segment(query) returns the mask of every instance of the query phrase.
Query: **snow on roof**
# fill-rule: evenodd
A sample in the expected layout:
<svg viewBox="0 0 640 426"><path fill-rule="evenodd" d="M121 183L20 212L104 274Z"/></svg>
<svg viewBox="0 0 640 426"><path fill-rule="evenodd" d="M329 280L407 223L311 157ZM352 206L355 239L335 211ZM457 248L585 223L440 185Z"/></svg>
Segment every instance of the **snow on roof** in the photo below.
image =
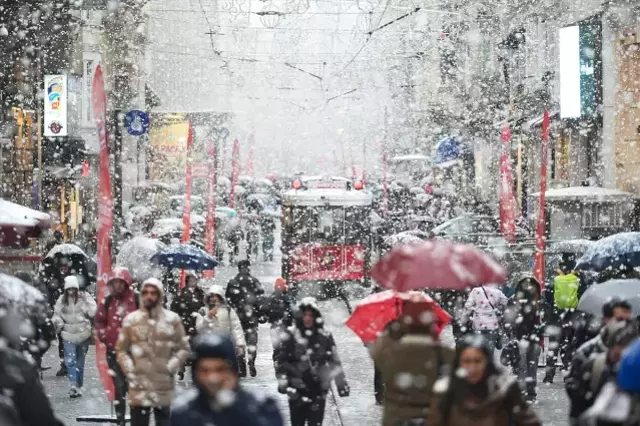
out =
<svg viewBox="0 0 640 426"><path fill-rule="evenodd" d="M349 179L344 177L336 176L328 176L330 177L324 176L302 176L300 179L304 182L308 181L319 180L327 179L328 180L333 180L349 182L351 180Z"/></svg>
<svg viewBox="0 0 640 426"><path fill-rule="evenodd" d="M571 187L552 189L547 190L545 195L548 200L570 200L593 201L622 200L630 200L635 199L635 195L630 193L614 189L590 186L579 186L577 187ZM537 197L541 194L537 192L530 196Z"/></svg>
<svg viewBox="0 0 640 426"><path fill-rule="evenodd" d="M50 225L51 217L46 213L31 209L27 207L14 203L5 200L0 198L0 225L21 226L35 226L39 225L48 228Z"/></svg>
<svg viewBox="0 0 640 426"><path fill-rule="evenodd" d="M366 192L354 190L332 189L310 189L308 190L292 190L288 191L283 194L283 203L286 205L309 206L367 206L372 204L372 195Z"/></svg>

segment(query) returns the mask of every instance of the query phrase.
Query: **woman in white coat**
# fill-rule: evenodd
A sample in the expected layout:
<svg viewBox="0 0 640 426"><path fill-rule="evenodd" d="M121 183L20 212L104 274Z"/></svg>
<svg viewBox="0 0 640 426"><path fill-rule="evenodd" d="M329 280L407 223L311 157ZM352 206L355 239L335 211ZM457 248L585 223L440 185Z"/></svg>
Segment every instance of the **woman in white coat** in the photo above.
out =
<svg viewBox="0 0 640 426"><path fill-rule="evenodd" d="M57 332L61 334L64 346L64 361L67 368L71 388L69 394L72 399L82 396L81 389L83 385L85 357L89 347L92 330L92 325L96 312L96 304L91 295L79 289L78 279L74 276L67 276L64 282L64 293L60 296L55 305L52 320Z"/></svg>
<svg viewBox="0 0 640 426"><path fill-rule="evenodd" d="M238 316L234 309L227 304L224 295L224 290L219 285L213 285L208 288L205 297L205 307L200 310L196 315L196 330L198 334L203 334L209 332L225 333L231 335L236 349L236 353L239 357L244 355L246 349L246 345L243 330Z"/></svg>

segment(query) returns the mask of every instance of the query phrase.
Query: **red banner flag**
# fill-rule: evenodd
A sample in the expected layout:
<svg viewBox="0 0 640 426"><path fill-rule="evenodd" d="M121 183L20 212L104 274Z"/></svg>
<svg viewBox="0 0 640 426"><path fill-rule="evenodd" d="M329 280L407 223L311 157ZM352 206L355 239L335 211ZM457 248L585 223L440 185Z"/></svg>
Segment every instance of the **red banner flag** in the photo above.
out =
<svg viewBox="0 0 640 426"><path fill-rule="evenodd" d="M103 303L108 280L112 273L111 264L111 233L113 224L111 184L107 127L107 102L104 84L104 77L100 64L95 71L92 88L92 106L100 143L99 160L99 193L98 204L99 214L97 230L97 304ZM113 380L109 373L109 369L106 358L106 348L103 342L96 341L96 353L97 365L101 380L109 401L113 401L115 396Z"/></svg>
<svg viewBox="0 0 640 426"><path fill-rule="evenodd" d="M187 151L186 166L185 199L183 213L183 232L181 238L181 243L187 243L190 239L191 202L192 184L192 161L193 133L193 127L190 120L189 125L187 143ZM180 288L184 288L186 284L186 274L183 269L181 276Z"/></svg>
<svg viewBox="0 0 640 426"><path fill-rule="evenodd" d="M513 180L510 162L511 142L511 133L509 125L506 122L502 128L501 137L503 144L500 165L500 201L499 205L500 223L500 230L506 241L510 243L515 243L516 226L515 222L516 218L516 207L515 196L513 192Z"/></svg>
<svg viewBox="0 0 640 426"><path fill-rule="evenodd" d="M210 254L215 256L215 221L216 199L217 195L216 188L215 151L215 145L213 141L209 141L207 149L208 151L208 189L207 212L205 234L205 250ZM209 270L204 272L204 277L209 278L214 278L214 270Z"/></svg>
<svg viewBox="0 0 640 426"><path fill-rule="evenodd" d="M232 161L231 184L228 207L234 208L235 202L235 187L238 183L240 174L240 153L239 142L236 137L234 141L232 151L232 156L231 163Z"/></svg>
<svg viewBox="0 0 640 426"><path fill-rule="evenodd" d="M545 260L544 256L545 242L545 211L547 179L547 168L548 154L549 136L550 118L547 110L544 110L542 125L542 143L541 156L540 183L539 208L536 233L536 249L534 255L534 276L542 286L544 286L545 272Z"/></svg>

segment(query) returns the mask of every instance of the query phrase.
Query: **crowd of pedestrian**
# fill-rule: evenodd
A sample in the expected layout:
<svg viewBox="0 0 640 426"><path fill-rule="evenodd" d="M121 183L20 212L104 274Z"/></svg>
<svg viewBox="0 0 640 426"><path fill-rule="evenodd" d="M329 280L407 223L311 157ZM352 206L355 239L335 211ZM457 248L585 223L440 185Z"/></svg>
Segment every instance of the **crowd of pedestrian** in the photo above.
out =
<svg viewBox="0 0 640 426"><path fill-rule="evenodd" d="M48 319L33 318L40 339L52 341L57 333L61 342L70 398L82 398L85 357L94 337L106 346L106 359L114 386L117 424L125 425L128 406L132 426L148 426L152 415L156 425L232 425L279 426L285 424L274 399L245 390L242 379L255 376L259 325L269 323L278 393L286 395L291 426L322 426L328 401L351 394L333 334L325 327L323 311L312 297L296 301L282 278L276 279L273 292L267 296L260 281L252 275L250 261L239 261L237 274L224 288L187 272L185 284L167 307L163 283L151 277L136 285L126 269L116 267L107 282L107 294L99 305L72 273L55 277L58 288ZM459 310L451 309L454 325L443 327L435 313L436 299L410 298L403 301L398 318L390 322L368 347L375 369L374 385L377 403L383 407L382 426L535 426L543 424L536 415L538 364L544 337L548 337L546 381L554 381L558 364L570 403L570 425L640 425L640 326L628 301L613 298L602 305L602 317L594 333L594 318L588 321L575 309L585 286L579 273L562 268L553 282L544 287L534 278L526 275L516 282L511 298L493 284L475 287L466 294ZM31 342L28 349L36 361L35 368L17 350L0 350L0 385L12 392L0 402L0 425L59 425L38 379L39 360L49 345L35 344L32 336L13 345L24 352L24 340ZM177 396L174 388L176 379L183 381L187 366L191 366L192 389ZM36 414L28 411L30 397L44 405ZM0 318L1 335L12 336L5 319ZM8 364L23 377L13 380ZM455 340L446 335L456 329Z"/></svg>

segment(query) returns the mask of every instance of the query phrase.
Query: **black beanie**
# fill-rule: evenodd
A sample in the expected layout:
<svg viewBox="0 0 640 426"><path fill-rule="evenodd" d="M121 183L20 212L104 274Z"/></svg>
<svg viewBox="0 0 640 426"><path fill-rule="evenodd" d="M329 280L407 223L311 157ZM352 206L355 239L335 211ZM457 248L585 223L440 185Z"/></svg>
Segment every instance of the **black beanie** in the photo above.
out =
<svg viewBox="0 0 640 426"><path fill-rule="evenodd" d="M192 355L193 365L192 371L195 379L196 364L198 360L210 358L226 360L237 375L239 368L234 344L230 336L226 334L212 333L207 333L199 335L194 339Z"/></svg>

